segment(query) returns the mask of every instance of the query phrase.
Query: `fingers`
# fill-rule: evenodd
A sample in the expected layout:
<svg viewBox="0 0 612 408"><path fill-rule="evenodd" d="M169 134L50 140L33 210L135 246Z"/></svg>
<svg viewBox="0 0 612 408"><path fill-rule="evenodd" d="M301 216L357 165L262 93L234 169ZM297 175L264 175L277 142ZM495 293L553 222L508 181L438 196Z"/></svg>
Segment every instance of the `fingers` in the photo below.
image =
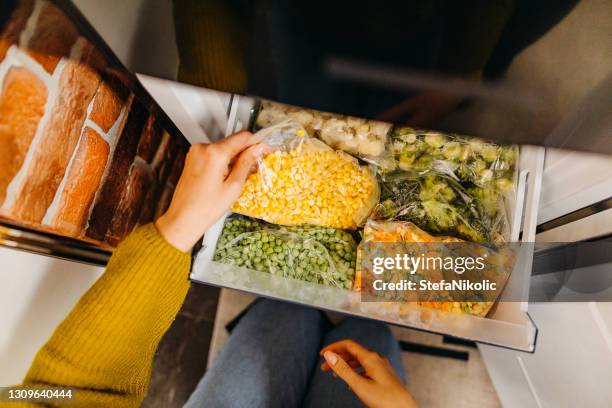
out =
<svg viewBox="0 0 612 408"><path fill-rule="evenodd" d="M337 354L329 350L323 354L323 356L329 366L335 374L348 384L351 389L356 393L359 394L365 390L369 385L369 380L358 374Z"/></svg>
<svg viewBox="0 0 612 408"><path fill-rule="evenodd" d="M245 131L242 131L231 135L221 140L215 144L220 148L227 154L229 158L232 158L244 150L260 142L260 141L256 136L249 132Z"/></svg>
<svg viewBox="0 0 612 408"><path fill-rule="evenodd" d="M341 354L348 353L353 358L358 361L360 365L364 368L367 374L371 378L383 378L391 374L392 376L394 372L390 372L382 357L376 353L369 350L352 340L346 339L331 344L325 347L321 352L324 355L327 351L331 351L337 354Z"/></svg>
<svg viewBox="0 0 612 408"><path fill-rule="evenodd" d="M240 194L244 183L251 172L256 163L258 158L268 150L268 146L260 143L249 147L241 153L238 156L233 165L230 173L225 180L226 186L231 190L236 190L235 193Z"/></svg>

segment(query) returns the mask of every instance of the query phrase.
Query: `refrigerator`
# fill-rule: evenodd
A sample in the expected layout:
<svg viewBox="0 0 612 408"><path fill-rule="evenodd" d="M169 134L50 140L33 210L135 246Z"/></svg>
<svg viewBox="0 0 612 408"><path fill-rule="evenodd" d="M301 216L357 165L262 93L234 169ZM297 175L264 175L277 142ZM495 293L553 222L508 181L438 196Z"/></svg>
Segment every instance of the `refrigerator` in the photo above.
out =
<svg viewBox="0 0 612 408"><path fill-rule="evenodd" d="M0 166L0 245L75 261L104 265L115 246L136 227L154 220L167 208L182 168L189 144L180 131L135 75L127 70L74 6L68 1L23 0L4 4L0 43L0 125L0 139L4 146ZM207 232L194 252L191 279L195 282L238 290L333 311L380 320L397 325L460 338L488 345L531 353L537 349L538 327L531 318L527 301L503 301L517 298L528 299L531 285L536 234L554 230L605 212L610 208L612 199L607 181L580 178L572 184L573 192L555 185L557 177L546 173L547 164L564 168L563 161L573 162L565 153L531 145L521 145L515 192L510 209L511 239L524 244L509 281L494 311L487 317L458 314L416 306L406 315L375 303L361 303L356 292L284 278L243 268L236 268L213 261L216 244L223 227L223 218ZM223 94L226 103L224 136L251 127L257 112L258 98L234 94ZM598 231L576 239L599 239L605 232ZM592 172L586 165L583 176ZM603 160L602 168L608 170L607 161ZM542 203L543 191L549 201ZM28 104L18 102L26 97Z"/></svg>

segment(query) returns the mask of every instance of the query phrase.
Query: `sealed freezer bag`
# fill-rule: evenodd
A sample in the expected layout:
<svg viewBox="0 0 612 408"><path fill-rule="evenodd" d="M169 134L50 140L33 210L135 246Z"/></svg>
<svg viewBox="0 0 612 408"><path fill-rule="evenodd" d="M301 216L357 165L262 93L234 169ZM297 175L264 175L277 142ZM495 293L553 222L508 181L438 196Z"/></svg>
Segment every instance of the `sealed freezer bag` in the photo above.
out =
<svg viewBox="0 0 612 408"><path fill-rule="evenodd" d="M506 242L509 238L510 231L504 196L496 190L474 186L467 188L446 174L430 170L421 172L413 171L402 171L383 175L381 183L381 199L374 211L372 218L379 220L389 220L408 221L433 234L449 235L473 242L480 243L500 244Z"/></svg>
<svg viewBox="0 0 612 408"><path fill-rule="evenodd" d="M383 154L391 127L388 123L306 109L264 100L260 105L255 124L256 128L263 128L289 119L301 124L311 136L317 137L333 148L344 151L353 155L364 158L376 157Z"/></svg>
<svg viewBox="0 0 612 408"><path fill-rule="evenodd" d="M356 251L356 243L350 234L344 231L314 226L296 226L290 227L271 225L262 221L241 216L233 216L227 219L217 245L214 260L220 262L248 268L272 274L340 288L350 289L353 285Z"/></svg>
<svg viewBox="0 0 612 408"><path fill-rule="evenodd" d="M358 248L356 280L356 288L362 292L362 300L377 300L399 302L453 312L464 313L483 317L487 315L505 286L514 265L515 255L510 246L495 249L449 237L435 237L420 229L411 222L391 221L380 222L368 221L364 229L364 237ZM376 257L394 258L399 255L420 259L420 263L414 274L404 270L387 270L382 275L372 273L370 260ZM374 291L373 279L382 279L387 282L413 281L419 290L409 291ZM460 289L428 290L420 286L420 281L434 283L467 282L478 283L487 282L487 287L472 288L466 285ZM465 258L480 259L482 267L469 270L465 267ZM463 267L460 275L455 271ZM491 283L495 283L495 289L491 289Z"/></svg>
<svg viewBox="0 0 612 408"><path fill-rule="evenodd" d="M241 195L232 208L234 212L261 219L275 224L288 225L314 225L344 229L354 229L363 223L378 201L379 189L373 170L368 166L361 166L356 159L342 152L335 151L319 140L309 137L303 127L291 121L285 121L261 130L256 134L274 150L258 161L258 171L249 177Z"/></svg>
<svg viewBox="0 0 612 408"><path fill-rule="evenodd" d="M388 155L395 159L381 161L381 171L386 172L395 170L412 171L418 172L432 170L443 173L465 185L469 185L486 190L493 190L502 194L510 194L514 191L518 159L518 148L514 146L503 146L476 138L445 134L438 132L412 129L408 127L398 127L393 130L389 144Z"/></svg>

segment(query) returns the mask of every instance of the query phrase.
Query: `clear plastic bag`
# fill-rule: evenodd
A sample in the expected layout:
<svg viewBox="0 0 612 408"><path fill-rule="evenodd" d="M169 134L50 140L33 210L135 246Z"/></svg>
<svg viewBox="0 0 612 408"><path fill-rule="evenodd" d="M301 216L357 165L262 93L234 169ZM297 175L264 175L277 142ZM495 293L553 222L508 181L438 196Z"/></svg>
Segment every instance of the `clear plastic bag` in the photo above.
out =
<svg viewBox="0 0 612 408"><path fill-rule="evenodd" d="M376 157L384 152L391 125L384 122L376 121L300 108L269 101L262 101L255 122L256 128L264 128L288 119L292 120L302 125L311 136L319 138L333 148L344 151L362 158Z"/></svg>
<svg viewBox="0 0 612 408"><path fill-rule="evenodd" d="M399 170L418 172L432 170L445 174L463 184L471 184L482 189L493 190L503 194L510 194L514 191L518 159L518 148L514 146L503 146L476 138L445 134L431 131L417 130L407 127L398 127L393 130L390 140L387 156L379 161L379 168L384 172Z"/></svg>
<svg viewBox="0 0 612 408"><path fill-rule="evenodd" d="M509 218L506 209L506 203L503 195L495 190L475 186L466 189L457 181L446 174L430 170L421 172L413 171L402 171L383 175L380 185L381 191L381 198L372 215L372 219L383 220L409 221L430 233L454 236L469 241L479 243L500 244L508 241L510 233Z"/></svg>
<svg viewBox="0 0 612 408"><path fill-rule="evenodd" d="M262 141L271 146L273 151L259 160L257 172L249 176L241 195L231 208L234 212L261 219L275 224L288 225L314 225L344 229L355 229L364 222L378 201L379 189L373 169L369 166L361 166L356 159L345 153L333 150L323 142L308 136L306 130L300 125L291 121L285 121L256 132Z"/></svg>
<svg viewBox="0 0 612 408"><path fill-rule="evenodd" d="M234 215L227 219L217 245L214 260L219 262L248 268L272 274L345 289L349 289L353 286L356 252L356 244L350 233L336 229L313 226L283 226L271 225L255 219Z"/></svg>
<svg viewBox="0 0 612 408"><path fill-rule="evenodd" d="M358 245L357 266L355 281L355 289L362 292L362 301L366 300L399 302L447 311L470 314L483 317L487 315L502 291L514 266L515 258L514 248L507 246L495 249L445 236L436 237L425 232L412 223L399 221L388 221L378 222L369 220L364 228L363 241ZM465 272L459 276L454 270L444 270L442 266L430 268L420 267L414 274L396 270L388 270L382 275L374 274L368 268L373 257L386 257L394 259L398 255L433 259L438 258L449 260L481 257L484 261L482 269ZM373 279L381 279L386 282L398 282L402 280L409 280L417 284L422 280L430 282L449 282L460 279L476 282L481 281L495 282L496 289L449 291L428 290L383 292L374 290Z"/></svg>

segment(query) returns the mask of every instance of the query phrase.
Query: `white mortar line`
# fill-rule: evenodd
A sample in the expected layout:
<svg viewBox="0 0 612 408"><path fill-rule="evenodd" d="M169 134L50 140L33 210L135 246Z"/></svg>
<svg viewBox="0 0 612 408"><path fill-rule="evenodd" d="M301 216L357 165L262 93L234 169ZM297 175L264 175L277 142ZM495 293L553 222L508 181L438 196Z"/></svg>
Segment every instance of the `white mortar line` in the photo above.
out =
<svg viewBox="0 0 612 408"><path fill-rule="evenodd" d="M67 167L60 183L56 191L52 202L48 208L42 221L42 225L52 225L54 219L59 209L59 206L68 177L74 165L75 158L85 136L85 130L87 127L87 119L82 126L78 142L73 151ZM95 94L88 106L87 111L86 118L89 118L91 112L96 98Z"/></svg>
<svg viewBox="0 0 612 408"><path fill-rule="evenodd" d="M168 144L170 139L170 135L167 131L163 130L162 139L151 162L151 167L155 169L164 158L164 156L165 150Z"/></svg>
<svg viewBox="0 0 612 408"><path fill-rule="evenodd" d="M132 106L134 95L131 93L129 97L121 111L119 116L109 131L108 134L102 133L101 134L109 144L110 148L104 172L101 178L99 187L95 194L89 209L86 224L84 228L85 231L89 226L89 221L95 204L98 200L102 190L102 187L108 175L116 147L116 143L120 132L126 124L129 111L128 108Z"/></svg>
<svg viewBox="0 0 612 408"><path fill-rule="evenodd" d="M59 88L58 84L65 67L65 62L62 58L58 64L52 76L45 78L40 78L47 84L47 99L44 108L44 113L40 119L34 136L26 154L23 164L13 179L7 187L6 198L1 208L2 211L7 211L13 206L25 182L28 169L32 163L36 149L43 139L44 131L54 109L59 92ZM42 69L34 60L30 59L21 60L27 68L31 69L37 75L39 70L35 69L30 65L34 64ZM14 53L18 56L22 52Z"/></svg>
<svg viewBox="0 0 612 408"><path fill-rule="evenodd" d="M11 56L13 59L19 63L19 65L28 68L32 72L48 87L53 79L52 75L49 74L38 62L25 52L19 48L13 45L9 49L7 52L7 56ZM62 62L61 60L54 72L54 75L60 65Z"/></svg>
<svg viewBox="0 0 612 408"><path fill-rule="evenodd" d="M27 48L34 34L41 11L44 4L42 0L36 0L31 14L30 15L23 30L20 34L19 41L19 45L24 48Z"/></svg>
<svg viewBox="0 0 612 408"><path fill-rule="evenodd" d="M20 62L15 60L11 53L9 53L10 49L14 47L13 44L7 51L4 60L0 64L0 91L4 86L4 82L6 75L10 69L15 66L21 66Z"/></svg>

